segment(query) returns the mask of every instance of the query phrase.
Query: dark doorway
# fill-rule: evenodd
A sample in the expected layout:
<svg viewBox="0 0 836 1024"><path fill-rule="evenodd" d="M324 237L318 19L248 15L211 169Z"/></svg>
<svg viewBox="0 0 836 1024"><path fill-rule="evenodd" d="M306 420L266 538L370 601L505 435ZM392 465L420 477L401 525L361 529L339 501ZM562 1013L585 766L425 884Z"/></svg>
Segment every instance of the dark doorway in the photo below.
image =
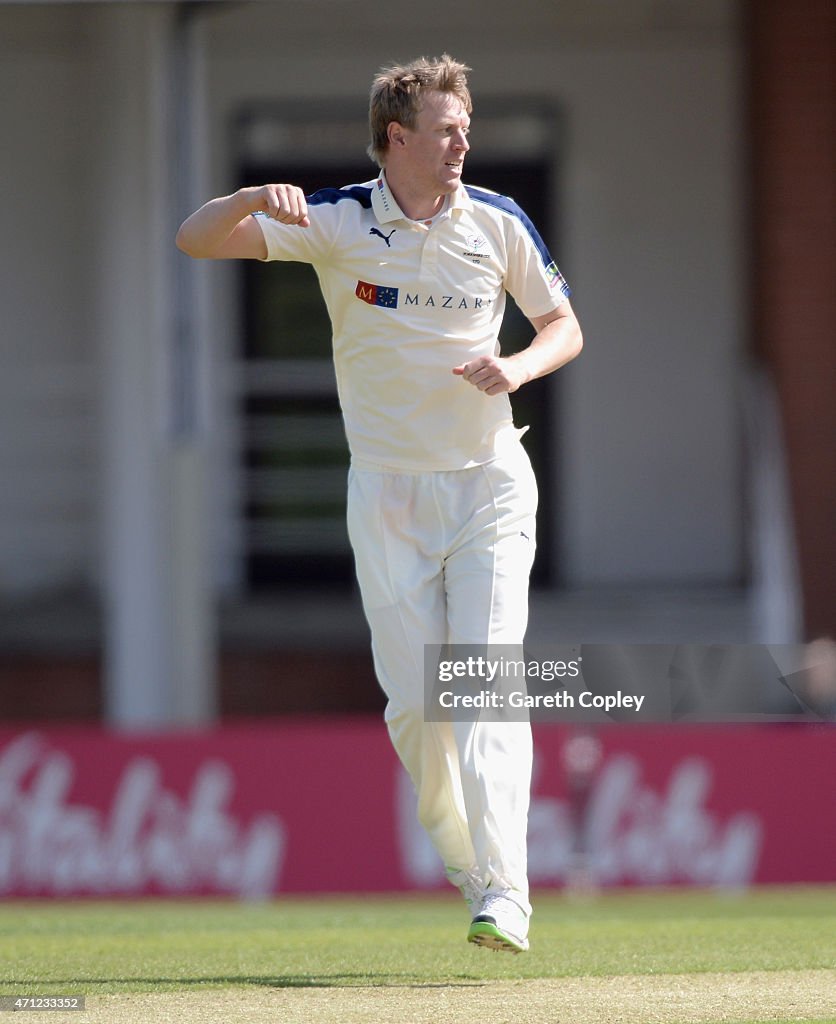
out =
<svg viewBox="0 0 836 1024"><path fill-rule="evenodd" d="M348 459L331 360L331 327L314 272L308 265L285 263L278 266L248 260L241 268L244 317L244 392L241 411L244 421L246 576L250 591L267 592L300 587L352 587L353 564L345 528L345 483ZM536 585L552 585L554 531L548 525L554 522L553 388L543 380L532 382L511 398L517 424L531 426L523 440L536 470L541 495L537 554L532 582ZM513 197L524 208L549 243L555 218L550 216L551 166L545 159L513 165L469 159L467 181ZM336 186L373 179L376 169L368 162L337 167L332 163L302 170L262 162L241 168L240 183L250 185L289 179L309 193L325 186ZM526 347L532 337L531 325L510 301L500 337L503 353Z"/></svg>

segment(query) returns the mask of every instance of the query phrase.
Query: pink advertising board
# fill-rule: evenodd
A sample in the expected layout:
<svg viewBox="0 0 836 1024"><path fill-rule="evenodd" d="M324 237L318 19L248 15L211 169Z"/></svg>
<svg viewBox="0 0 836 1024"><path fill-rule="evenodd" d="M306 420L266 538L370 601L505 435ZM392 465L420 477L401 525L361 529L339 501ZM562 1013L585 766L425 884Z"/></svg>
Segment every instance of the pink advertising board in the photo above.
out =
<svg viewBox="0 0 836 1024"><path fill-rule="evenodd" d="M92 726L0 731L0 897L153 896L210 895L259 900L280 893L396 891L443 887L442 867L416 821L413 794L378 719L348 718L337 720L295 720L229 725L206 731L125 736ZM576 865L579 844L586 850L586 869L600 885L742 885L836 882L836 731L829 725L606 726L589 735L546 724L535 726L536 760L529 829L530 876L533 886L562 886Z"/></svg>

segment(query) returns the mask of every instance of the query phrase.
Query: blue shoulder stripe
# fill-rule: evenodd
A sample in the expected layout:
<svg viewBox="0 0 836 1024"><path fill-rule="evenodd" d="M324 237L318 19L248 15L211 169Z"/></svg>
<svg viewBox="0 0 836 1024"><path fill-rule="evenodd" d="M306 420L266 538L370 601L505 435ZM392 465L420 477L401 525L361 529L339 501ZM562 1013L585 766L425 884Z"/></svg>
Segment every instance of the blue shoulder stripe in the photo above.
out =
<svg viewBox="0 0 836 1024"><path fill-rule="evenodd" d="M316 206L326 204L334 205L343 200L349 199L358 202L364 209L370 209L372 204L371 195L371 188L366 186L353 186L345 188L323 188L307 198L308 205Z"/></svg>
<svg viewBox="0 0 836 1024"><path fill-rule="evenodd" d="M550 266L553 261L546 245L533 223L517 203L509 197L472 186L466 184L465 189L471 200L490 206L514 217L520 221L530 236L541 258L545 267Z"/></svg>

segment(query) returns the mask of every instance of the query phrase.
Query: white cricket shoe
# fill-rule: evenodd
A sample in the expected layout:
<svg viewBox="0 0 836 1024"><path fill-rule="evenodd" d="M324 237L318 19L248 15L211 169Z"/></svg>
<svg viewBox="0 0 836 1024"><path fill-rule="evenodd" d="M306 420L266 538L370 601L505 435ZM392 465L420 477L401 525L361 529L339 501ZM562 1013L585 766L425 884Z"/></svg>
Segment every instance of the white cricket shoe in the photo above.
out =
<svg viewBox="0 0 836 1024"><path fill-rule="evenodd" d="M468 941L497 951L504 951L517 954L528 950L529 915L509 893L486 893L477 914L473 919L467 937Z"/></svg>

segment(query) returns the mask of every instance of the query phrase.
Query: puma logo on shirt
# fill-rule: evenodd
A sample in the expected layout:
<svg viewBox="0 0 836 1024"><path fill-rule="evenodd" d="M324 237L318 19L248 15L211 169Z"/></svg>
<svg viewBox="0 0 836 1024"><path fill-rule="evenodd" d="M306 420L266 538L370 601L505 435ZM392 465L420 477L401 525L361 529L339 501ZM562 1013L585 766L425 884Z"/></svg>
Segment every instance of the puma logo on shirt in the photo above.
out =
<svg viewBox="0 0 836 1024"><path fill-rule="evenodd" d="M397 229L392 229L388 235L386 235L377 228L372 226L369 231L369 235L375 235L383 239L388 247L391 247L390 239Z"/></svg>

